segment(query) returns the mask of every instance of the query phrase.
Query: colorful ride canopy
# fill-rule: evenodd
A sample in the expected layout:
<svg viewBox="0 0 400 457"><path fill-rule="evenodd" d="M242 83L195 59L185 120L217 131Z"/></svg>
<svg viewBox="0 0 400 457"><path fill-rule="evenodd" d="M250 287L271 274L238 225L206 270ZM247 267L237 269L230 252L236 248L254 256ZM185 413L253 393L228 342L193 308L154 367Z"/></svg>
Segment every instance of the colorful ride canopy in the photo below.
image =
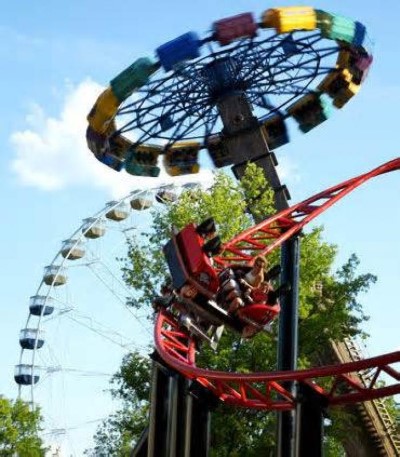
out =
<svg viewBox="0 0 400 457"><path fill-rule="evenodd" d="M251 121L245 130L260 129L269 149L275 149L289 142L287 123L290 118L303 133L307 132L328 119L332 107L341 108L357 93L367 74L372 61L366 29L360 22L306 6L267 9L257 21L252 13L245 13L219 20L212 24L211 32L203 38L191 31L158 47L155 51L156 58L141 57L112 80L108 88L101 93L88 116L87 140L88 146L98 160L117 171L124 169L132 175L157 177L160 173L159 156L163 154L163 164L168 174L173 176L199 172L198 156L201 149L207 149L215 166L220 167L240 162L240 158L231 156L226 145L230 135L221 120L222 105L230 97L243 98L243 104L249 107ZM230 119L232 125L241 120Z"/></svg>

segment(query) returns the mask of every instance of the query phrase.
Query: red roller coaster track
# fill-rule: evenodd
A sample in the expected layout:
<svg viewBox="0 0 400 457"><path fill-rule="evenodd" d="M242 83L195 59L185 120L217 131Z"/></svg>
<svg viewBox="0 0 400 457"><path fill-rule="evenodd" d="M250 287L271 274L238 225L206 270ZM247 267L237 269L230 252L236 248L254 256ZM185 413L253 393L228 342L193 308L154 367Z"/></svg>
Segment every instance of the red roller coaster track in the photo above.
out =
<svg viewBox="0 0 400 457"><path fill-rule="evenodd" d="M329 188L315 195L276 214L262 222L246 230L224 245L224 256L214 257L215 264L225 267L235 261L251 263L256 255L267 255L285 241L298 232L307 224L335 203L364 183L374 177L400 169L400 158L396 158L366 173Z"/></svg>
<svg viewBox="0 0 400 457"><path fill-rule="evenodd" d="M295 408L296 400L285 385L288 381L296 381L306 383L325 398L329 406L370 400L400 393L400 372L393 365L400 362L400 352L395 352L355 362L295 371L276 372L245 374L216 371L195 367L195 344L191 337L181 328L173 315L166 311L159 311L155 328L155 341L157 350L165 362L188 378L195 379L225 402L237 406L269 410L287 410ZM224 257L220 256L213 258L218 266L225 266L237 261L251 263L254 257L261 254L266 255L302 229L306 224L353 190L373 177L400 169L400 157L373 169L369 172L330 188L273 216L239 235L224 245ZM367 385L361 383L359 373L368 372L370 381ZM378 378L382 373L386 374L386 386L378 384Z"/></svg>

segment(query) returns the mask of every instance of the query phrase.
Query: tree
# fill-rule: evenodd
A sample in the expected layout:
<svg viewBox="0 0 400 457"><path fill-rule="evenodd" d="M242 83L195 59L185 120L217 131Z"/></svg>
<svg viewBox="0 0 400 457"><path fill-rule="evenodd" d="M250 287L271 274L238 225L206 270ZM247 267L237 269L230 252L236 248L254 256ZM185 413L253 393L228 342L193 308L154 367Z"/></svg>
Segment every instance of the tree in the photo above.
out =
<svg viewBox="0 0 400 457"><path fill-rule="evenodd" d="M0 455L3 457L12 457L16 455L20 457L39 457L44 456L46 450L43 446L43 442L39 436L41 419L39 410L31 411L28 404L20 400L12 401L0 395Z"/></svg>
<svg viewBox="0 0 400 457"><path fill-rule="evenodd" d="M121 409L101 423L94 437L95 447L86 451L85 454L91 457L103 457L113 456L128 457L133 443L139 437L147 425L147 420L149 405L148 401L150 394L150 375L151 363L149 358L145 358L135 351L128 354L124 357L119 371L112 377L111 384L111 395L115 398L122 400L123 405Z"/></svg>
<svg viewBox="0 0 400 457"><path fill-rule="evenodd" d="M237 183L223 173L216 174L214 185L206 192L196 189L183 192L177 203L169 205L164 212L154 214L151 231L129 241L127 258L123 260L122 270L124 279L135 291L135 300L130 304L135 307L147 307L151 316L151 301L159 292L161 284L165 281L167 268L160 248L169 239L172 226L180 229L190 222L198 223L209 217L213 217L217 223L219 235L226 241L254 223L253 214L257 217L273 213L273 196L260 169L251 164L241 183ZM315 228L302 237L301 250L299 330L300 336L300 367L307 367L317 363L321 357L321 349L327 346L331 337L337 340L362 333L361 324L366 319L357 300L359 293L366 290L377 279L371 274L357 275L358 258L354 255L334 274L331 269L337 253L337 247L322 240L322 228ZM212 456L223 457L268 455L273 452L275 435L275 415L256 411L237 410L223 405L212 415ZM243 372L276 370L276 343L277 329L275 325L271 336L263 333L248 341L241 341L240 336L230 332L225 332L220 342L217 354L205 346L198 359L199 363L210 368ZM139 422L143 421L146 403L143 396L143 380L148 378L143 370L143 363L139 356L125 358L119 372L113 379L114 386L113 395L133 407L134 414L141 413ZM335 437L340 437L340 430L345 429L351 418L342 411L337 417L342 427L330 427L332 437L328 441L330 449L340 448ZM120 448L106 455L122 456L124 443L120 439ZM130 437L132 444L138 439L139 433L130 428ZM271 263L279 261L279 253L270 255ZM128 430L119 430L120 436ZM112 425L110 418L108 425Z"/></svg>

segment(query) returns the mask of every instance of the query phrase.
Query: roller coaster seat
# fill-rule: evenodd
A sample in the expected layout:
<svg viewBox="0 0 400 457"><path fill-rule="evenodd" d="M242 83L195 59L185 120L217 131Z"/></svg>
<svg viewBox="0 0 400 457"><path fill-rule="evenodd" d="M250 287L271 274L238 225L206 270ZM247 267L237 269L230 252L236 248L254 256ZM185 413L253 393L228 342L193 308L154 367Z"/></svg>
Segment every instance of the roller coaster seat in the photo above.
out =
<svg viewBox="0 0 400 457"><path fill-rule="evenodd" d="M239 318L247 318L253 321L258 324L264 325L272 321L276 317L280 310L279 304L270 305L261 303L255 303L257 304L248 305L238 310L237 314Z"/></svg>
<svg viewBox="0 0 400 457"><path fill-rule="evenodd" d="M195 224L189 224L172 238L164 248L164 253L166 257L172 277L174 288L180 289L188 282L194 283L210 293L207 295L212 295L216 293L219 286L219 282L217 274L209 258L203 248L205 244L205 239L197 232Z"/></svg>
<svg viewBox="0 0 400 457"><path fill-rule="evenodd" d="M245 303L243 291L239 283L239 278L251 267L244 265L233 265L219 272L214 267L208 251L210 243L216 240L215 233L215 225L212 220L208 220L198 226L192 223L174 235L164 247L164 252L172 278L172 287L177 293L176 297L180 297L187 302L188 310L201 318L205 322L214 321L215 314L220 317L224 314L232 319L224 322L240 332L244 331L243 336L248 337L252 336L260 331L278 315L280 309L276 294L272 293L259 294L258 298L251 303ZM274 266L266 275L266 281L279 274L279 266ZM214 301L214 305L210 306L210 300Z"/></svg>

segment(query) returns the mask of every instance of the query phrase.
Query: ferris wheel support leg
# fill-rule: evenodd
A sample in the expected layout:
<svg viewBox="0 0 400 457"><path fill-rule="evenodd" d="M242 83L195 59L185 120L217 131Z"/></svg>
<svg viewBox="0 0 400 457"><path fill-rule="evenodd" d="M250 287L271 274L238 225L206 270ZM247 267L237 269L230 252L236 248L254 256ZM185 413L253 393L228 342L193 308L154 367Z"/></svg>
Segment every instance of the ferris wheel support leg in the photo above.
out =
<svg viewBox="0 0 400 457"><path fill-rule="evenodd" d="M300 240L298 236L294 236L282 245L281 260L282 267L281 278L281 282L291 284L291 290L280 298L281 304L281 311L279 321L278 364L278 371L293 371L297 369L298 342L298 304L299 270ZM293 457L295 448L297 415L295 411L281 411L278 416L278 429L277 438L278 450L277 457ZM296 395L297 386L292 382L287 387L295 397Z"/></svg>

